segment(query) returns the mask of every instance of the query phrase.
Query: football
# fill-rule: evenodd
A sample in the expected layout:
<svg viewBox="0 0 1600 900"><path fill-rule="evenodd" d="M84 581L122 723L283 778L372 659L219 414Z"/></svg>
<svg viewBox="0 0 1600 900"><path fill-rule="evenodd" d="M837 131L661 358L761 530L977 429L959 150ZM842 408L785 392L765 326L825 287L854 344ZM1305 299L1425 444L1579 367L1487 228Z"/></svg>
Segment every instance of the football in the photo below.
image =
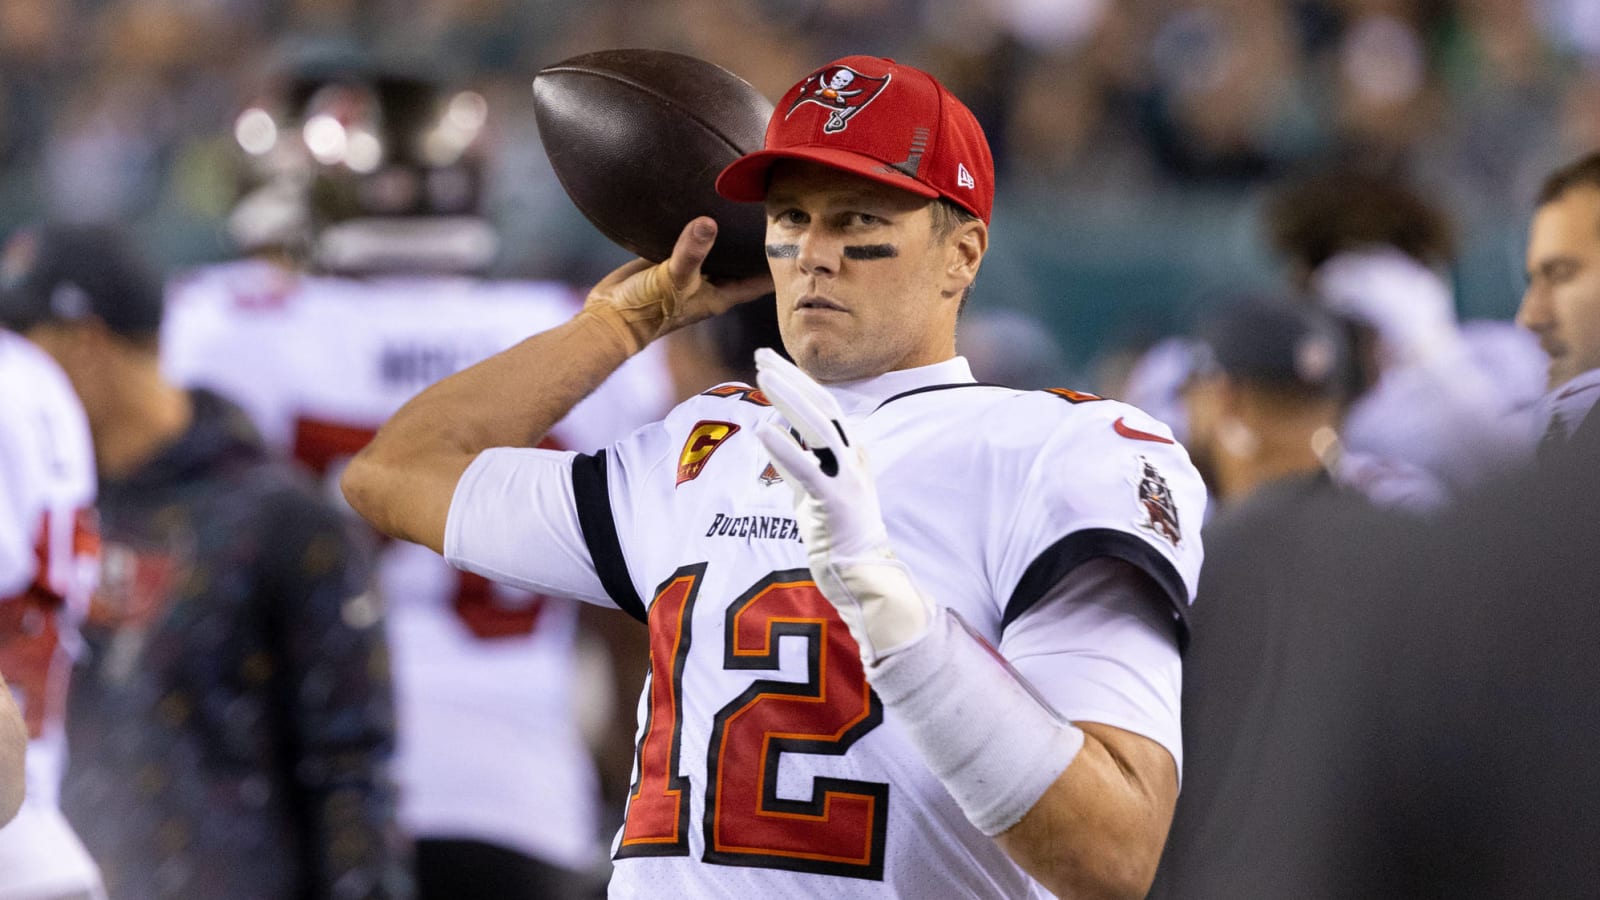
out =
<svg viewBox="0 0 1600 900"><path fill-rule="evenodd" d="M691 56L661 50L621 49L582 54L541 69L533 81L535 113L541 141L561 185L580 211L612 242L655 263L668 257L685 223L700 215L712 216L720 225L716 244L701 270L712 278L735 278L764 273L764 212L759 204L730 202L718 196L713 185L719 172L738 157L761 148L772 104L749 83L719 66Z"/></svg>

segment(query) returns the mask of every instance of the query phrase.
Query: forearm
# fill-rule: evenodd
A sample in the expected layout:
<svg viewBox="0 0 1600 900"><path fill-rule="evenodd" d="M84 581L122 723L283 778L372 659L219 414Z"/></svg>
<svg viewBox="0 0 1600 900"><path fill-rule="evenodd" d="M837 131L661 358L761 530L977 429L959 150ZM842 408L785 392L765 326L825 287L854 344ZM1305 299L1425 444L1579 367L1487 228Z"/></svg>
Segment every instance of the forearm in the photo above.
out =
<svg viewBox="0 0 1600 900"><path fill-rule="evenodd" d="M591 290L582 312L572 320L434 385L402 408L347 468L340 485L353 508L385 535L426 545L441 553L450 504L459 478L479 452L495 446L531 446L630 356L658 337L771 291L771 279L765 276L717 285L703 280L698 269L713 245L717 226L704 216L686 225L669 261L654 265L639 259L618 268Z"/></svg>
<svg viewBox="0 0 1600 900"><path fill-rule="evenodd" d="M442 550L444 525L456 481L479 452L496 446L533 446L581 400L639 349L621 326L606 321L604 312L586 309L575 318L443 380L420 393L397 412L347 468L341 484L355 510L386 535Z"/></svg>
<svg viewBox="0 0 1600 900"><path fill-rule="evenodd" d="M0 677L0 827L10 821L19 809L25 795L25 764L27 741L26 729L20 712L3 677Z"/></svg>
<svg viewBox="0 0 1600 900"><path fill-rule="evenodd" d="M1176 797L1176 767L1166 749L1146 738L1100 724L1062 722L1033 693L1021 677L945 611L922 640L869 667L867 676L887 706L899 715L910 739L977 829L993 837L1014 861L1047 888L1063 897L1142 897L1153 877Z"/></svg>
<svg viewBox="0 0 1600 900"><path fill-rule="evenodd" d="M1086 738L1078 755L1018 824L996 837L997 842L1017 864L1059 897L1143 897L1149 890L1171 822L1177 788L1175 765L1153 758L1143 765L1130 760L1124 752L1132 735L1104 725L1078 723Z"/></svg>

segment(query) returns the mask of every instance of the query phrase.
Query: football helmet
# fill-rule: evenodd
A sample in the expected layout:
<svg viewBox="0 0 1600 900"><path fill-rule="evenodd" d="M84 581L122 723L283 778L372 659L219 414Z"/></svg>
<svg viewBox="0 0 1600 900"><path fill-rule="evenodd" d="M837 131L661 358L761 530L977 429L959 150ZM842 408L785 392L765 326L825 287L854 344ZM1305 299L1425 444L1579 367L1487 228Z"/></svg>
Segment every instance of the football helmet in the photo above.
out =
<svg viewBox="0 0 1600 900"><path fill-rule="evenodd" d="M481 94L447 85L441 77L399 67L384 67L356 57L322 59L286 67L234 120L234 138L246 161L246 188L230 216L229 230L241 248L253 252L279 249L317 269L348 274L380 272L469 272L484 269L499 249L494 230L481 214L483 150L489 104Z"/></svg>

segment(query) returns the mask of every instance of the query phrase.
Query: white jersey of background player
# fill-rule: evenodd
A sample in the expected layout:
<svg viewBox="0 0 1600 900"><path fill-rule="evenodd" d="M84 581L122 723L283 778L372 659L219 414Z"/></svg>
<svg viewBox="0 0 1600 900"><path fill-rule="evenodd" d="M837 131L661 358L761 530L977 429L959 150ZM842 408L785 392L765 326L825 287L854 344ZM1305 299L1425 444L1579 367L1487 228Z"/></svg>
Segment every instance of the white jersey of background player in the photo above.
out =
<svg viewBox="0 0 1600 900"><path fill-rule="evenodd" d="M98 573L98 537L91 518L97 483L92 445L84 412L67 378L47 355L16 334L0 329L0 667L23 713L29 732L25 801L15 820L0 830L0 898L103 896L98 869L58 809L58 790L67 759L63 715L78 622L86 612Z"/></svg>
<svg viewBox="0 0 1600 900"><path fill-rule="evenodd" d="M400 822L413 837L472 839L507 847L566 869L584 869L597 861L598 801L595 772L572 707L576 605L499 586L452 569L437 555L417 545L393 541L382 552L377 576L386 607L399 725ZM211 387L239 402L273 445L328 475L336 471L400 405L427 384L569 318L582 300L562 285L449 277L353 279L295 275L263 262L245 261L200 270L174 287L162 340L165 367L178 382ZM671 389L656 358L623 369L551 433L552 446L592 449L659 415L671 401Z"/></svg>
<svg viewBox="0 0 1600 900"><path fill-rule="evenodd" d="M790 494L755 434L775 414L758 391L732 383L685 402L666 418L593 457L534 449L496 449L483 452L458 483L446 534L446 555L459 566L536 590L619 607L649 620L655 666L640 710L642 734L627 822L616 840L612 896L1046 897L994 842L970 824L866 686L856 646L811 581ZM867 445L893 550L927 588L1016 664L1064 718L1105 723L1150 737L1181 762L1179 661L1166 634L1191 600L1202 557L1197 533L1206 501L1201 480L1167 429L1131 406L1071 392L1028 392L975 384L964 359L829 388L846 412L846 430ZM1163 589L1172 605L1136 611L1155 628L1128 628L1094 603L1053 603L1038 617L1025 614L1064 573L1090 558L1108 556L1134 563ZM520 549L534 544L560 550L533 559Z"/></svg>

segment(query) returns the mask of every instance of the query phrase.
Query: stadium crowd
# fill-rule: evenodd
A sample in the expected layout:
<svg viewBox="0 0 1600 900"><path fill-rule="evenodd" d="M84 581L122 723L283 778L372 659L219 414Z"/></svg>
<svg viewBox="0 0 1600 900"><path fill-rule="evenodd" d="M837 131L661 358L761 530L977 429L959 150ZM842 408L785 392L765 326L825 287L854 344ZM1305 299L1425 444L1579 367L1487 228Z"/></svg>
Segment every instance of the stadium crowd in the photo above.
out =
<svg viewBox="0 0 1600 900"><path fill-rule="evenodd" d="M1578 0L1493 2L1486 0L1220 0L1185 2L867 0L863 2L444 0L414 3L377 0L15 0L0 15L0 228L49 214L132 218L163 262L188 263L221 257L230 249L219 227L234 196L232 120L285 40L345 39L420 55L474 78L491 100L495 171L488 202L507 239L506 273L590 282L620 257L576 216L549 172L533 126L527 84L538 67L596 47L644 46L678 50L722 64L774 97L807 62L853 51L887 55L934 70L973 108L993 142L1000 181L1002 252L990 261L975 303L1016 306L1046 321L1080 374L1093 377L1093 358L1185 328L1214 295L1277 274L1257 225L1263 188L1275 178L1342 161L1406 175L1459 222L1458 295L1464 318L1509 318L1520 286L1521 225L1503 211L1526 208L1542 172L1598 141L1600 34L1593 5Z"/></svg>

